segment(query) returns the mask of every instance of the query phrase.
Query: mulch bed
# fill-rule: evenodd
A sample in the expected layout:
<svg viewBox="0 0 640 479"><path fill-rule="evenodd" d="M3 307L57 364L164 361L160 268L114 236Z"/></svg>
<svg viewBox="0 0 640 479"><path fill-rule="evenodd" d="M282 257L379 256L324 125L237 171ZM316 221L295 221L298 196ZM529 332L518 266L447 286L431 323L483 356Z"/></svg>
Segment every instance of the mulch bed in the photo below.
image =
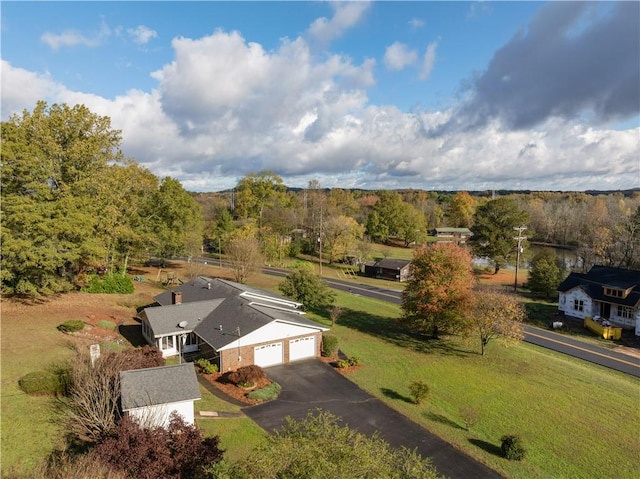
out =
<svg viewBox="0 0 640 479"><path fill-rule="evenodd" d="M246 396L248 394L253 390L260 389L272 383L268 378L263 378L257 381L255 387L250 390L244 389L232 383L225 381L224 375L217 373L219 374L204 374L203 376L207 381L220 390L226 395L249 405L259 404L262 401L255 399L251 399Z"/></svg>

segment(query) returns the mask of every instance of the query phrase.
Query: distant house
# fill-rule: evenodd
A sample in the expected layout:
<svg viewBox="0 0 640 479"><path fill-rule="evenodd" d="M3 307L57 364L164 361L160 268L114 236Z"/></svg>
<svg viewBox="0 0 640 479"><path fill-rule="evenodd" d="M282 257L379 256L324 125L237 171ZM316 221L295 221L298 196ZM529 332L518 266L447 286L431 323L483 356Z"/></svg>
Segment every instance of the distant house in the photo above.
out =
<svg viewBox="0 0 640 479"><path fill-rule="evenodd" d="M635 329L635 334L640 336L640 271L602 266L593 266L587 274L572 273L558 286L559 296L559 311L568 316L582 319L589 317L607 320L614 325L627 329Z"/></svg>
<svg viewBox="0 0 640 479"><path fill-rule="evenodd" d="M438 238L438 242L451 242L464 243L472 236L472 232L467 228L440 227L433 229L429 232L430 235Z"/></svg>
<svg viewBox="0 0 640 479"><path fill-rule="evenodd" d="M179 413L187 424L194 424L194 401L201 399L199 387L193 363L182 363L184 364L125 371L120 372L121 398L121 406L124 413L135 418L143 425L152 427L159 426L165 427L169 425L170 417L173 412Z"/></svg>
<svg viewBox="0 0 640 479"><path fill-rule="evenodd" d="M378 261L365 263L365 275L371 277L396 281L405 281L409 279L411 260L393 259L386 258Z"/></svg>
<svg viewBox="0 0 640 479"><path fill-rule="evenodd" d="M299 303L278 295L227 280L200 277L154 297L159 305L145 308L140 316L143 335L147 342L159 348L164 357L187 354L208 359L218 365L220 371L230 371L242 366L254 364L264 367L319 356L323 331L328 331L326 327L306 318Z"/></svg>

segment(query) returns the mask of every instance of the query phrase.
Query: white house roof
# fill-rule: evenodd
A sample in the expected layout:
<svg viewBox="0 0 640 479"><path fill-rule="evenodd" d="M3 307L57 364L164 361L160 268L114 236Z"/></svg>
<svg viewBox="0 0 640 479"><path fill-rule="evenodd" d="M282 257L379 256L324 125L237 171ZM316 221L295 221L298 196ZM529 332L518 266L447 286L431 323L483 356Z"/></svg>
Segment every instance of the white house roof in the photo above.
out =
<svg viewBox="0 0 640 479"><path fill-rule="evenodd" d="M123 411L128 411L135 408L180 402L200 399L201 396L193 363L184 363L179 365L165 366L125 371L120 372L121 402Z"/></svg>

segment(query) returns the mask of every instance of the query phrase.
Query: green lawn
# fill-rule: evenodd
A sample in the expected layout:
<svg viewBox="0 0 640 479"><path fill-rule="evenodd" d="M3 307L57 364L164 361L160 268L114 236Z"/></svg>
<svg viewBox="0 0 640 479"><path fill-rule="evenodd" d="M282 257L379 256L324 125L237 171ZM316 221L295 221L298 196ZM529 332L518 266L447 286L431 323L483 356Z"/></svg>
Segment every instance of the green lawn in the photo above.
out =
<svg viewBox="0 0 640 479"><path fill-rule="evenodd" d="M346 311L332 331L339 337L341 349L348 355L360 358L364 366L348 375L351 380L402 413L508 477L521 478L580 478L601 477L640 478L640 439L640 380L524 343L507 349L498 343L490 343L486 357L478 354L478 344L471 339L418 340L397 329L393 320L400 313L397 305L340 293L338 302ZM499 457L500 437L505 434L520 434L529 450L525 462L511 462ZM431 386L431 396L420 407L410 403L409 384L417 379ZM460 410L469 406L481 411L481 419L469 432L465 429Z"/></svg>

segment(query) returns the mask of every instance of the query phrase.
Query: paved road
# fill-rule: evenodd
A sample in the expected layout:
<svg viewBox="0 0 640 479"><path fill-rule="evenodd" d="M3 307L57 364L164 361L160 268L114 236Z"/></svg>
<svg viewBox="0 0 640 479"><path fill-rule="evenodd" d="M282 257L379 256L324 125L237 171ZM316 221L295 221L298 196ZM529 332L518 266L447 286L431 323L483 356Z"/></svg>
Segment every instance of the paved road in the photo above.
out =
<svg viewBox="0 0 640 479"><path fill-rule="evenodd" d="M386 405L381 401L358 387L328 365L316 359L312 359L270 367L266 369L268 377L282 386L282 391L276 400L243 409L244 413L269 432L282 426L286 415L298 420L306 417L308 412L321 409L345 420L350 427L368 435L376 432L392 446L398 448L403 446L418 452L424 457L430 457L439 473L451 479L486 479L501 478L499 474L471 458Z"/></svg>
<svg viewBox="0 0 640 479"><path fill-rule="evenodd" d="M552 331L530 326L525 327L524 341L529 343L565 354L634 376L640 377L640 358L617 352L613 350L582 342ZM344 291L395 303L401 304L402 291L373 286L359 284L343 280L324 277L325 282L333 288ZM285 276L290 272L280 268L267 267L263 269L263 273L279 276ZM198 257L191 260L203 263L217 264L217 260L213 260L209 258ZM228 266L223 260L222 265ZM187 258L175 258L184 260Z"/></svg>

